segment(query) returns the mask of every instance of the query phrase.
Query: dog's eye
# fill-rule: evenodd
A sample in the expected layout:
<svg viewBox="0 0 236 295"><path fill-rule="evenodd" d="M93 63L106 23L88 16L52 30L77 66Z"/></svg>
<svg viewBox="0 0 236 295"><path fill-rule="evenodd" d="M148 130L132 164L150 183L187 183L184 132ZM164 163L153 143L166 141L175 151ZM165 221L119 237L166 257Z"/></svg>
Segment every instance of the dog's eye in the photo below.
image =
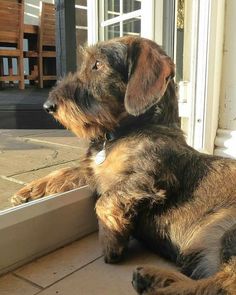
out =
<svg viewBox="0 0 236 295"><path fill-rule="evenodd" d="M101 66L101 62L97 60L96 61L92 68L94 70L98 70Z"/></svg>

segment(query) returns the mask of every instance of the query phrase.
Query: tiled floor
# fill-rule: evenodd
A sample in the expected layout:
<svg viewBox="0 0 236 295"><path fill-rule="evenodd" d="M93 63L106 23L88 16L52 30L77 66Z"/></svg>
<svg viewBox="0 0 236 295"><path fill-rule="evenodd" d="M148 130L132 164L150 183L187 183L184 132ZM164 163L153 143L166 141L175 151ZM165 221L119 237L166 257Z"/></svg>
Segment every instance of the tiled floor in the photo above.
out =
<svg viewBox="0 0 236 295"><path fill-rule="evenodd" d="M97 232L82 239L22 267L0 278L0 295L33 295L35 294L46 295L129 295L136 294L133 289L131 283L132 271L136 266L148 264L161 265L164 267L172 267L167 263L154 254L149 252L143 248L136 242L132 240L126 259L121 263L114 265L105 264L102 257Z"/></svg>

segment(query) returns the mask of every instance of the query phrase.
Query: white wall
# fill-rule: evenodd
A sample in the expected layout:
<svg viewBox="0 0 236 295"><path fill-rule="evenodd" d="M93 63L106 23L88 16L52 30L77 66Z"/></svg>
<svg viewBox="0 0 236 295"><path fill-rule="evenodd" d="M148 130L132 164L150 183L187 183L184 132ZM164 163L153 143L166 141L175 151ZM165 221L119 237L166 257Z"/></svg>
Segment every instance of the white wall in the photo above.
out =
<svg viewBox="0 0 236 295"><path fill-rule="evenodd" d="M40 0L25 0L25 5L24 22L27 24L31 24L38 25L39 21L39 16L40 4ZM44 0L41 2L54 3L54 0Z"/></svg>
<svg viewBox="0 0 236 295"><path fill-rule="evenodd" d="M236 90L236 36L235 32L236 26L236 0L226 0L224 42L223 57L221 87L220 97L219 118L219 123L218 130L216 135L215 144L215 149L214 154L222 156L231 157L236 158Z"/></svg>
<svg viewBox="0 0 236 295"><path fill-rule="evenodd" d="M223 55L222 82L221 83L220 105L219 122L219 128L222 129L236 130L236 30L236 0L226 0L225 30L224 50Z"/></svg>

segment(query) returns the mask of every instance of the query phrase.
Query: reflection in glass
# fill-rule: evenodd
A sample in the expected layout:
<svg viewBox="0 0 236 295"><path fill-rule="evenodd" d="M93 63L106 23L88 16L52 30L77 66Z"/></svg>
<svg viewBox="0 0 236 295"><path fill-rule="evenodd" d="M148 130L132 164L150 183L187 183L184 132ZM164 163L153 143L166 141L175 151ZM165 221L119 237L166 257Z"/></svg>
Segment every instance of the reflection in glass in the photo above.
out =
<svg viewBox="0 0 236 295"><path fill-rule="evenodd" d="M104 28L104 35L106 40L117 37L121 36L120 35L120 23L115 23L117 24L110 25Z"/></svg>
<svg viewBox="0 0 236 295"><path fill-rule="evenodd" d="M141 0L137 1L138 0L128 0L130 1L124 0L104 0L104 20L106 20L114 18L123 14L131 12L137 10L141 9Z"/></svg>
<svg viewBox="0 0 236 295"><path fill-rule="evenodd" d="M104 20L110 19L116 17L120 15L120 0L104 0Z"/></svg>
<svg viewBox="0 0 236 295"><path fill-rule="evenodd" d="M184 15L185 1L183 0L178 0L177 13L177 32L176 51L176 81L178 82L182 80L183 78L183 61L184 41Z"/></svg>
<svg viewBox="0 0 236 295"><path fill-rule="evenodd" d="M80 46L82 46L86 44L87 42L87 30L81 29L77 29L76 32L76 39L77 47Z"/></svg>
<svg viewBox="0 0 236 295"><path fill-rule="evenodd" d="M137 10L141 9L141 0L137 1L138 0L132 0L126 1L128 0L123 0L123 13L127 13Z"/></svg>
<svg viewBox="0 0 236 295"><path fill-rule="evenodd" d="M141 28L141 19L139 18L133 18L128 20L127 20L123 22L123 35L135 35L140 36Z"/></svg>
<svg viewBox="0 0 236 295"><path fill-rule="evenodd" d="M76 26L82 26L87 27L87 9L76 9Z"/></svg>
<svg viewBox="0 0 236 295"><path fill-rule="evenodd" d="M75 13L76 21L76 42L77 48L87 43L88 36L87 17L87 0L76 0L76 4L75 9L76 9ZM77 67L81 66L80 65L80 59L79 52L77 52Z"/></svg>
<svg viewBox="0 0 236 295"><path fill-rule="evenodd" d="M87 0L75 0L75 5L78 5L87 6Z"/></svg>

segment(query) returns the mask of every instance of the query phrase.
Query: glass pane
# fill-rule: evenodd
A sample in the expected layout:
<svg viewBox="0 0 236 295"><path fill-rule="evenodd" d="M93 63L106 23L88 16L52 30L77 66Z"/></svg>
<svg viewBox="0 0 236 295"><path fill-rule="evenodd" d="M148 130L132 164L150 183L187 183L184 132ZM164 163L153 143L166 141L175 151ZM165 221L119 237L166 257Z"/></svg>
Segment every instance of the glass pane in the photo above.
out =
<svg viewBox="0 0 236 295"><path fill-rule="evenodd" d="M138 0L132 0L126 1L128 0L123 0L123 13L126 13L141 9L141 0L137 1Z"/></svg>
<svg viewBox="0 0 236 295"><path fill-rule="evenodd" d="M116 17L120 15L120 0L104 0L104 20L110 19Z"/></svg>
<svg viewBox="0 0 236 295"><path fill-rule="evenodd" d="M80 48L80 46L84 46L87 42L87 30L83 29L77 29L76 32L76 38L77 48ZM79 69L81 65L81 55L79 50L77 50L77 69Z"/></svg>
<svg viewBox="0 0 236 295"><path fill-rule="evenodd" d="M183 60L184 40L184 9L185 1L183 0L178 0L177 15L177 32L176 51L176 80L177 82L183 79Z"/></svg>
<svg viewBox="0 0 236 295"><path fill-rule="evenodd" d="M76 19L76 44L78 49L80 46L84 46L87 42L88 37L87 22L87 9L80 8L76 7L75 15ZM79 53L79 51L77 51L77 68L79 68L81 59ZM86 5L87 3L87 1L83 1L79 0L81 1L76 1L76 4L79 5Z"/></svg>
<svg viewBox="0 0 236 295"><path fill-rule="evenodd" d="M133 18L128 20L127 20L123 22L123 35L135 35L140 36L141 30L141 19L139 18Z"/></svg>
<svg viewBox="0 0 236 295"><path fill-rule="evenodd" d="M110 25L104 28L104 34L105 40L111 39L112 38L119 37L120 35L120 23L116 23L118 24Z"/></svg>
<svg viewBox="0 0 236 295"><path fill-rule="evenodd" d="M76 26L82 26L87 27L87 10L83 9L80 9L76 8Z"/></svg>
<svg viewBox="0 0 236 295"><path fill-rule="evenodd" d="M87 0L75 0L75 5L87 6Z"/></svg>
<svg viewBox="0 0 236 295"><path fill-rule="evenodd" d="M77 29L76 32L76 37L77 47L79 46L77 45L82 46L87 42L87 30L85 29Z"/></svg>

